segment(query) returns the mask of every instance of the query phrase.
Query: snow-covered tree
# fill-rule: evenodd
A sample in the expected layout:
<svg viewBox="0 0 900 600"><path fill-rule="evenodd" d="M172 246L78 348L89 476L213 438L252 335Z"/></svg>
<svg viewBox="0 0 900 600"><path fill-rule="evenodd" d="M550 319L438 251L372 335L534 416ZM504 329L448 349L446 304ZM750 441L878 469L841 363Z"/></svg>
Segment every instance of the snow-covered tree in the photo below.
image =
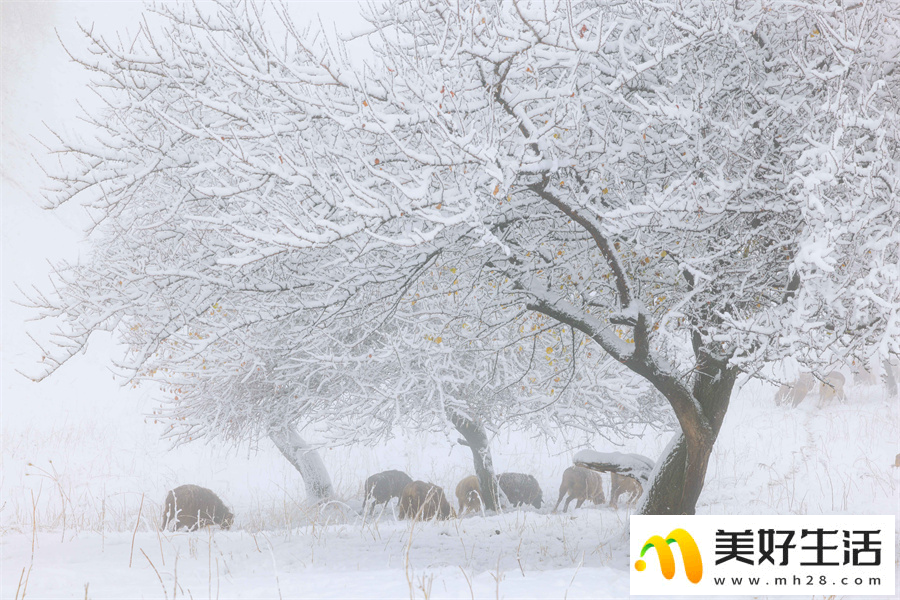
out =
<svg viewBox="0 0 900 600"><path fill-rule="evenodd" d="M409 0L371 7L371 30L335 47L294 24L287 9L274 9L270 20L252 3L162 7L163 26L144 25L125 44L92 37L88 59L109 110L92 118L98 141L61 140L51 206L79 198L96 214L95 253L86 263L61 268L54 294L34 300L63 323L58 348L44 353L50 371L82 347L95 329L141 330L124 365L152 375L160 357L184 366L264 323L282 323L285 362L271 362L291 378L290 355L329 362L316 348L338 349L343 334L385 348L365 335L397 319L408 337L432 335L454 348L472 347L503 359L522 384L579 381L600 356L610 356L659 392L672 407L681 429L658 462L643 509L645 513L693 513L737 376L789 355L810 366L852 356L872 360L900 352L900 213L898 209L900 17L889 0L855 3L823 2L457 2ZM443 343L421 347L432 361ZM564 376L579 355L590 360Z"/></svg>
<svg viewBox="0 0 900 600"><path fill-rule="evenodd" d="M395 428L440 431L455 428L461 437L458 442L471 448L474 468L480 482L486 509L496 510L499 497L489 444L490 433L500 424L541 429L552 436L559 425L579 427L601 435L634 423L659 427L669 425L665 412L659 410L659 399L641 397L634 380L608 357L586 358L584 349L573 349L559 343L559 352L590 364L587 370L569 369L561 373L546 360L536 367L528 359L554 340L551 332L515 333L514 346L495 351L465 347L450 348L440 335L409 327L403 331L396 321L381 322L371 331L363 324L348 323L344 334L328 330L316 342L297 346L290 332L292 321L286 319L261 324L205 348L203 355L191 360L164 351L153 359L153 371L139 374L164 385L168 398L155 417L169 423L168 436L180 442L217 435L235 441L269 436L305 477L309 498L324 499L331 494L327 473L298 433L297 426L311 426L328 445L377 441L390 435ZM123 336L130 347L143 346L142 328L130 328ZM308 457L310 464L304 465L294 456ZM526 337L532 347L525 351Z"/></svg>

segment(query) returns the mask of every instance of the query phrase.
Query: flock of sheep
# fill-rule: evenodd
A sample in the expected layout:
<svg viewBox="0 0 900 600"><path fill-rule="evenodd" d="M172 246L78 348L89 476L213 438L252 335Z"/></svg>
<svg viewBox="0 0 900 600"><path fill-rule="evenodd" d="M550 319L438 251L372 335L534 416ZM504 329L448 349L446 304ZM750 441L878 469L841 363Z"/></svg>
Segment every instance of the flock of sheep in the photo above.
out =
<svg viewBox="0 0 900 600"><path fill-rule="evenodd" d="M798 379L792 384L783 384L776 393L775 402L780 405L789 403L795 408L811 392L815 389L818 382L812 373L801 373ZM836 370L828 373L820 381L820 401L825 402L835 399L843 402L846 398L844 387L846 380L845 376Z"/></svg>
<svg viewBox="0 0 900 600"><path fill-rule="evenodd" d="M415 481L403 471L389 470L370 476L365 483L364 515L380 504L385 504L397 497L399 518L422 520L447 519L481 511L481 490L476 476L468 476L460 481L455 490L460 512L452 508L440 486L422 481ZM228 529L233 525L234 515L218 496L208 489L194 485L183 485L169 491L166 497L160 525L162 531L170 528L194 530L213 525ZM600 473L581 467L574 466L566 469L563 475L554 512L565 497L564 513L573 500L577 500L576 508L580 508L587 499L596 504L605 503L603 484ZM540 510L543 500L543 493L534 475L519 473L502 473L497 478L500 491L510 506L530 505ZM618 498L626 493L628 505L633 505L643 492L640 482L631 476L611 473L610 506L616 509Z"/></svg>
<svg viewBox="0 0 900 600"><path fill-rule="evenodd" d="M818 387L820 402L824 404L831 400L846 401L845 385L847 380L844 374L837 370L833 370L821 376L815 375L809 372L801 373L794 382L782 385L778 390L775 397L776 404L791 404L794 408ZM864 365L855 365L853 371L853 384L867 386L876 385L880 378L883 382L889 397L896 397L898 393L898 384L900 384L900 364L885 359L881 364L882 372L879 377L875 370L870 370Z"/></svg>
<svg viewBox="0 0 900 600"><path fill-rule="evenodd" d="M458 513L451 507L441 487L431 483L414 480L403 471L389 470L370 476L365 483L364 516L376 506L398 498L398 514L401 519L447 519L481 511L481 490L476 476L468 476L460 481L455 491L459 507ZM228 530L233 525L234 515L216 494L205 488L193 485L184 485L167 492L160 528L164 530L169 528L193 530L210 525L216 525ZM845 376L837 371L831 371L818 380L810 373L802 373L795 382L781 386L775 397L776 403L796 406L819 385L821 401L845 399ZM577 500L576 508L580 508L587 499L597 505L605 502L602 479L599 473L582 467L572 466L564 471L554 512L565 497L564 513L573 500ZM521 473L501 473L497 479L501 494L511 506L531 505L540 510L544 495L535 477ZM616 509L618 499L623 493L628 496L628 504L632 506L644 492L639 479L613 472L611 476L610 506ZM885 360L883 377L890 396L897 395L900 366ZM877 377L860 367L853 377L859 383L869 385L877 381ZM900 468L900 453L893 466Z"/></svg>
<svg viewBox="0 0 900 600"><path fill-rule="evenodd" d="M365 484L365 504L367 512L376 505L386 503L394 498L398 498L398 511L400 519L446 519L457 516L457 512L449 504L442 488L434 484L421 481L414 481L403 471L389 470L369 477ZM554 512L565 497L564 513L573 500L577 500L576 508L580 508L587 499L597 505L605 502L602 480L600 474L585 468L575 466L567 468L563 475ZM531 505L539 509L543 501L543 493L534 475L519 473L502 473L497 478L500 491L511 506ZM482 494L477 477L473 475L461 480L455 490L460 515L480 512ZM629 504L634 503L643 491L639 481L631 477L613 473L610 505L616 507L617 500L623 493L627 493Z"/></svg>

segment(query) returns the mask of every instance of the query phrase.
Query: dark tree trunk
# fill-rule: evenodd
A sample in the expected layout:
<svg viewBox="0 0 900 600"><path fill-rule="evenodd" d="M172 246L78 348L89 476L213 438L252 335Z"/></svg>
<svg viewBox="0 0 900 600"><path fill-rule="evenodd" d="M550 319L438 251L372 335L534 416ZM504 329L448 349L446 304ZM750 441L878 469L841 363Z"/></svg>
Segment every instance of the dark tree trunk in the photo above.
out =
<svg viewBox="0 0 900 600"><path fill-rule="evenodd" d="M707 358L698 364L692 395L699 405L709 427L698 428L688 433L678 433L667 449L667 455L662 456L640 513L648 515L679 514L695 514L697 501L703 488L710 455L722 425L738 372L735 368L727 368L724 363Z"/></svg>
<svg viewBox="0 0 900 600"><path fill-rule="evenodd" d="M308 501L316 503L324 501L333 496L333 488L326 468L318 452L307 443L293 428L270 432L269 436L279 450L301 475L305 485Z"/></svg>
<svg viewBox="0 0 900 600"><path fill-rule="evenodd" d="M499 489L492 462L487 434L482 425L454 411L448 411L448 416L452 424L463 437L465 444L472 450L475 471L482 494L482 501L485 510L497 511L499 507Z"/></svg>
<svg viewBox="0 0 900 600"><path fill-rule="evenodd" d="M666 454L659 459L663 462L658 467L648 490L640 514L651 515L683 514L682 499L685 479L684 472L686 453L686 443L684 434L677 433L666 449ZM694 514L692 510L689 514Z"/></svg>

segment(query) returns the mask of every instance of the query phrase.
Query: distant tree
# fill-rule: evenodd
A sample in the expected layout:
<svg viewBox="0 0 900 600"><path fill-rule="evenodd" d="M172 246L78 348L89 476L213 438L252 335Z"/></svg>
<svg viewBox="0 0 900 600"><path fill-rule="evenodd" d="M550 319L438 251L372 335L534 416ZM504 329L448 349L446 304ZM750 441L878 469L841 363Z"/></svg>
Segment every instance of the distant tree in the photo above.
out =
<svg viewBox="0 0 900 600"><path fill-rule="evenodd" d="M181 365L201 359L218 343L229 343L263 323L279 323L285 358L302 353L328 364L317 348L338 349L328 337L346 334L387 349L368 337L390 318L399 321L406 337L438 336L452 348L471 346L499 357L511 345L508 373L520 366L520 385L561 400L553 383L578 382L601 355L611 357L664 396L681 428L657 463L642 510L650 514L693 513L738 374L791 355L810 367L851 356L873 359L900 353L900 211L898 205L900 20L889 0L846 5L773 0L765 3L536 2L460 3L409 0L372 7L369 33L333 47L296 27L283 7L268 24L255 3L162 6L165 27L144 26L125 46L91 35L90 58L80 60L101 77L97 86L109 109L92 119L98 143L62 140L51 207L78 197L96 214L95 253L82 264L61 268L53 295L33 299L63 323L58 349L45 353L48 373L81 348L96 329L141 330L124 365L151 374L161 351ZM431 361L444 342L421 347ZM589 403L578 417L603 414ZM292 364L272 361L289 378ZM357 358L351 344L337 354Z"/></svg>

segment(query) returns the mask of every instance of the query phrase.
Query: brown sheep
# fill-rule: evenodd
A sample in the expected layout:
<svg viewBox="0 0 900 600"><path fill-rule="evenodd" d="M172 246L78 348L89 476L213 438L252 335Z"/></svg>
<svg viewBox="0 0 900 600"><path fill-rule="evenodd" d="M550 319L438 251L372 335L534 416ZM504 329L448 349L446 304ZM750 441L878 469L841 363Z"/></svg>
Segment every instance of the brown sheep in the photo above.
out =
<svg viewBox="0 0 900 600"><path fill-rule="evenodd" d="M601 475L586 468L574 466L567 468L564 472L558 500L554 509L555 513L561 501L568 493L568 497L564 506L565 513L572 499L579 499L575 508L580 508L585 500L590 500L595 504L602 504L605 500Z"/></svg>
<svg viewBox="0 0 900 600"><path fill-rule="evenodd" d="M196 485L182 485L168 492L165 502L160 530L166 530L171 523L175 523L175 531L186 527L190 532L209 525L217 525L226 530L232 526L234 518L233 514L217 495L210 490Z"/></svg>
<svg viewBox="0 0 900 600"><path fill-rule="evenodd" d="M481 489L477 477L473 475L463 478L456 487L455 493L459 503L459 515L469 512L481 512Z"/></svg>
<svg viewBox="0 0 900 600"><path fill-rule="evenodd" d="M442 520L457 516L447 500L441 487L421 481L410 482L404 489L399 500L399 518L404 519L430 520L436 518Z"/></svg>
<svg viewBox="0 0 900 600"><path fill-rule="evenodd" d="M400 498L404 488L413 481L411 477L403 471L395 470L388 470L373 475L368 478L365 483L365 504L373 506L389 502L393 498Z"/></svg>
<svg viewBox="0 0 900 600"><path fill-rule="evenodd" d="M631 507L643 493L643 487L639 480L630 476L612 472L611 477L610 506L617 509L617 501L619 496L623 493L629 494L626 504Z"/></svg>
<svg viewBox="0 0 900 600"><path fill-rule="evenodd" d="M523 504L529 504L540 510L542 503L542 491L535 477L531 475L519 473L504 473L499 475L498 480L498 484L503 493L512 506L519 506Z"/></svg>

